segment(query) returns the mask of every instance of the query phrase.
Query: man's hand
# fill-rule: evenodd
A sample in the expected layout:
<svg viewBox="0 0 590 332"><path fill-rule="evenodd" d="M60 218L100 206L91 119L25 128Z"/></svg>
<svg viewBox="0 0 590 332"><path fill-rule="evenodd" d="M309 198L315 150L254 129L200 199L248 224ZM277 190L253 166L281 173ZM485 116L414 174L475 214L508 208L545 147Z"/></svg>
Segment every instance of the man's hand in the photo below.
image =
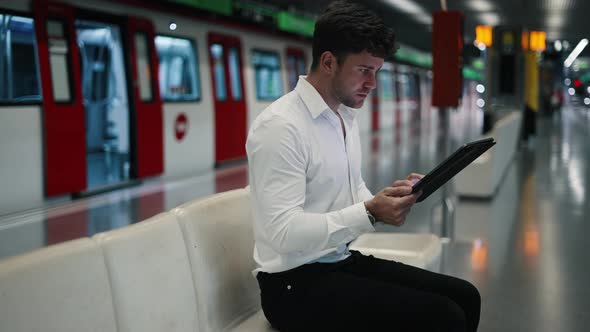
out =
<svg viewBox="0 0 590 332"><path fill-rule="evenodd" d="M421 193L411 194L413 184L410 179L419 179L422 177L418 174L413 174L409 176L407 180L400 180L396 181L389 187L387 187L375 195L374 199L364 202L367 209L378 221L397 226L403 225L407 216L420 194Z"/></svg>
<svg viewBox="0 0 590 332"><path fill-rule="evenodd" d="M424 177L424 175L416 173L411 173L406 179L410 181L414 184L416 183Z"/></svg>

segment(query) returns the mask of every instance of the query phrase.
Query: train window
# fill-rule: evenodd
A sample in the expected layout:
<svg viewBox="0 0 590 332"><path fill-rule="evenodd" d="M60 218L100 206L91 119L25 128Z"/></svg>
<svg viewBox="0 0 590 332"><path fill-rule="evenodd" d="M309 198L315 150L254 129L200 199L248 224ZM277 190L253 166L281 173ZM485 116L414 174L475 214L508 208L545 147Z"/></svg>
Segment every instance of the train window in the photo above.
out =
<svg viewBox="0 0 590 332"><path fill-rule="evenodd" d="M36 103L41 101L40 81L38 67L37 48L33 19L19 16L0 14L0 102L5 103Z"/></svg>
<svg viewBox="0 0 590 332"><path fill-rule="evenodd" d="M155 43L159 59L159 86L161 94L165 101L195 101L200 100L200 83L194 43L188 39L165 36L156 36Z"/></svg>
<svg viewBox="0 0 590 332"><path fill-rule="evenodd" d="M211 45L210 49L211 57L213 61L213 68L214 74L215 88L216 100L221 101L225 101L227 98L226 90L227 90L225 79L225 68L223 60L224 47L220 44L215 43Z"/></svg>
<svg viewBox="0 0 590 332"><path fill-rule="evenodd" d="M54 99L56 103L68 103L72 101L71 84L71 75L69 63L69 43L64 22L57 20L47 20L47 29L49 49L49 58L52 82L52 90Z"/></svg>
<svg viewBox="0 0 590 332"><path fill-rule="evenodd" d="M393 88L394 90L392 72L388 70L382 70L377 73L378 86L378 90L380 93L380 97L383 100L393 100Z"/></svg>
<svg viewBox="0 0 590 332"><path fill-rule="evenodd" d="M152 77L148 44L148 39L146 33L136 33L135 36L136 61L138 77L140 97L140 100L144 102L149 102L153 100L153 92Z"/></svg>
<svg viewBox="0 0 590 332"><path fill-rule="evenodd" d="M237 48L233 47L229 49L228 56L230 80L231 84L232 98L236 101L240 101L242 98L241 75L240 74L241 69L240 66L239 53Z"/></svg>
<svg viewBox="0 0 590 332"><path fill-rule="evenodd" d="M409 75L407 73L399 72L398 71L396 83L397 87L398 96L402 98L406 98L411 96L410 81Z"/></svg>
<svg viewBox="0 0 590 332"><path fill-rule="evenodd" d="M293 90L298 82L299 76L306 74L305 62L305 58L301 55L292 54L288 53L287 56L287 66L289 89Z"/></svg>
<svg viewBox="0 0 590 332"><path fill-rule="evenodd" d="M281 96L283 88L281 75L279 54L275 52L257 50L253 50L252 57L252 62L255 72L257 98L260 100L275 100Z"/></svg>

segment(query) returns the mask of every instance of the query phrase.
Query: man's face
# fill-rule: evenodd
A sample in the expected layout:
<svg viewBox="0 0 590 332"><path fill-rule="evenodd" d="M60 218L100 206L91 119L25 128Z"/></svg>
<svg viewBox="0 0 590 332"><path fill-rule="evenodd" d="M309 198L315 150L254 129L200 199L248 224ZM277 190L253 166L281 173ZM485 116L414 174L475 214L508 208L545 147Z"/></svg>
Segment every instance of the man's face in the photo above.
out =
<svg viewBox="0 0 590 332"><path fill-rule="evenodd" d="M332 82L332 93L341 104L353 108L360 108L363 104L365 99L371 90L376 87L376 75L378 71L382 66L384 62L383 58L376 57L365 51L357 54L350 54L342 61L338 64Z"/></svg>

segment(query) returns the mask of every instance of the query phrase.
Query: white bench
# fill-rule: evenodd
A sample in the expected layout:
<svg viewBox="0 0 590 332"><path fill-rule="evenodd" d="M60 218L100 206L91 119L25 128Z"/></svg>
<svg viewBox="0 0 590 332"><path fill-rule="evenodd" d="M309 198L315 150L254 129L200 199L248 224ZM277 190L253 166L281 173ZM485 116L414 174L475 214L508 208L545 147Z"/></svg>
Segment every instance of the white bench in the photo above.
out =
<svg viewBox="0 0 590 332"><path fill-rule="evenodd" d="M118 229L95 235L93 238L102 249L107 267L116 315L118 331L133 331L152 332L167 331L174 332L197 331L197 321L196 296L188 254L180 227L174 216L169 213L162 213L142 222Z"/></svg>
<svg viewBox="0 0 590 332"><path fill-rule="evenodd" d="M31 253L0 261L0 331L20 332L39 331L195 331L203 332L236 331L248 332L273 331L261 311L259 288L251 272L255 266L252 255L254 246L251 215L250 194L247 188L222 193L184 204L170 212L160 214L142 222L119 229L95 235L92 239L86 238L44 248ZM435 237L427 238L420 234L372 233L361 236L356 243L362 252L423 267L431 266L440 256L440 241Z"/></svg>
<svg viewBox="0 0 590 332"><path fill-rule="evenodd" d="M433 234L384 233L367 233L360 236L349 245L350 250L356 250L366 255L372 255L377 258L396 261L436 272L440 272L441 266L441 259L442 245L439 237Z"/></svg>
<svg viewBox="0 0 590 332"><path fill-rule="evenodd" d="M214 195L208 198L187 203L173 210L182 228L187 246L197 292L197 305L200 332L235 331L273 331L261 312L259 287L252 273L255 267L253 256L254 245L249 189L238 189ZM246 330L244 324L249 325Z"/></svg>
<svg viewBox="0 0 590 332"><path fill-rule="evenodd" d="M88 237L48 247L26 254L0 261L0 331L13 332L29 332L34 331L57 332L101 331L117 331L110 283L101 248Z"/></svg>
<svg viewBox="0 0 590 332"><path fill-rule="evenodd" d="M497 143L494 147L487 151L457 175L454 180L455 188L456 193L461 196L487 198L492 197L495 193L504 175L516 152L521 130L521 116L520 112L513 112L504 117L495 124L490 134L482 137L483 138L493 137Z"/></svg>

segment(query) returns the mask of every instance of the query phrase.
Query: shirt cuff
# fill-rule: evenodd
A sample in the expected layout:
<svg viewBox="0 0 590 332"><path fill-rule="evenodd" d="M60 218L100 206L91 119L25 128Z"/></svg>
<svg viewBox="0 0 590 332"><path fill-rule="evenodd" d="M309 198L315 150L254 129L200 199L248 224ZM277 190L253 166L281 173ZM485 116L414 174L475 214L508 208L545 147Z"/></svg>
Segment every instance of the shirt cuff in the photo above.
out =
<svg viewBox="0 0 590 332"><path fill-rule="evenodd" d="M375 230L368 217L366 208L364 202L359 202L342 210L342 221L344 225L352 228L357 236L369 232L374 232Z"/></svg>

